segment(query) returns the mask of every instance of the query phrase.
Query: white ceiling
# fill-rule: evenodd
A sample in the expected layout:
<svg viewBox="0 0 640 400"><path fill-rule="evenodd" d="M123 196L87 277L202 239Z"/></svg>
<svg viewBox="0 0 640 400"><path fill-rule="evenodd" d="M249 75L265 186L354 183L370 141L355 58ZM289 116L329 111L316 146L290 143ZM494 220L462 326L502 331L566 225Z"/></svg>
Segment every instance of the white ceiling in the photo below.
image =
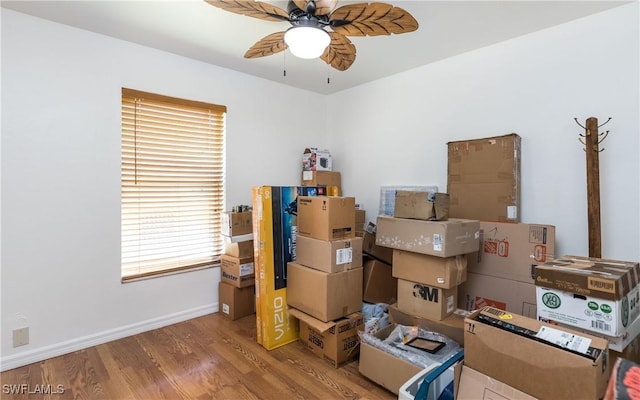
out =
<svg viewBox="0 0 640 400"><path fill-rule="evenodd" d="M319 59L309 60L297 59L287 51L259 59L246 59L242 56L250 46L268 34L286 30L290 25L285 22L271 22L232 13L214 7L201 0L164 1L156 0L130 1L1 1L2 7L169 52L252 75L323 94L333 93L449 57L619 6L631 1L526 1L522 0L484 1L383 1L404 9L413 15L420 25L417 31L400 35L368 37L349 37L357 49L357 58L349 70L341 72L330 68ZM287 1L267 1L285 9ZM357 1L342 0L338 6Z"/></svg>

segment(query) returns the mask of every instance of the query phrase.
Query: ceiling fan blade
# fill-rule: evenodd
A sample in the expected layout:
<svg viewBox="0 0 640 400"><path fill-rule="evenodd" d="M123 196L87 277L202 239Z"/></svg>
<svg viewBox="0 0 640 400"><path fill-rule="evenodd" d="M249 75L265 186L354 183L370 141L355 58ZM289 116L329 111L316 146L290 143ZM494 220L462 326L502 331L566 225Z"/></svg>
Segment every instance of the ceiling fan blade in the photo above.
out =
<svg viewBox="0 0 640 400"><path fill-rule="evenodd" d="M245 53L244 58L257 58L272 55L280 52L285 50L287 46L284 41L284 36L285 32L283 31L268 35L264 37L257 42Z"/></svg>
<svg viewBox="0 0 640 400"><path fill-rule="evenodd" d="M284 9L265 2L250 0L204 0L209 4L215 7L231 12L264 20L273 21L289 21L289 14Z"/></svg>
<svg viewBox="0 0 640 400"><path fill-rule="evenodd" d="M338 7L329 17L331 28L336 32L350 36L374 36L406 33L414 31L418 29L418 23L412 15L403 9L386 3L359 3Z"/></svg>
<svg viewBox="0 0 640 400"><path fill-rule="evenodd" d="M352 65L356 57L356 48L347 37L339 33L333 32L328 32L331 38L331 42L323 54L320 58L325 62L334 68L340 71L345 71Z"/></svg>
<svg viewBox="0 0 640 400"><path fill-rule="evenodd" d="M314 1L316 9L314 15L327 15L332 12L335 8L339 0L316 0ZM294 4L301 10L306 11L308 0L294 0Z"/></svg>

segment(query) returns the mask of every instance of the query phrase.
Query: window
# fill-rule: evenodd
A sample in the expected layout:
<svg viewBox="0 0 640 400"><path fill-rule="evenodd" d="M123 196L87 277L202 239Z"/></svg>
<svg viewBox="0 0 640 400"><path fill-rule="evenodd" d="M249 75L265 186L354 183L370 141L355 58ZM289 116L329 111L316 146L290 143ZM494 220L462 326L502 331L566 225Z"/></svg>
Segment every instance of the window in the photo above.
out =
<svg viewBox="0 0 640 400"><path fill-rule="evenodd" d="M123 88L122 93L121 182L121 263L122 281L210 266L218 261L223 246L221 234L221 215L224 204L224 147L226 107L217 105L175 98Z"/></svg>

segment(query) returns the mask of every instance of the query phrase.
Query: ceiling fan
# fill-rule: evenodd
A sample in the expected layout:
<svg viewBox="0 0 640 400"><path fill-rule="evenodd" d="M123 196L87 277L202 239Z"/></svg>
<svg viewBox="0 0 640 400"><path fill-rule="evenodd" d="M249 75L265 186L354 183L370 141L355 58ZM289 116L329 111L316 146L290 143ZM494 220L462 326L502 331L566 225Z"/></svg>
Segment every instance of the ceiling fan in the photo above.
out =
<svg viewBox="0 0 640 400"><path fill-rule="evenodd" d="M209 4L227 11L268 21L287 22L292 25L288 30L274 33L266 36L257 42L244 54L244 58L258 58L278 53L288 48L295 55L302 58L320 58L337 70L346 71L356 59L356 49L347 36L373 36L408 33L417 30L418 24L414 17L403 9L386 3L358 3L346 5L336 8L338 0L288 0L287 10L266 2L255 0L204 0Z"/></svg>

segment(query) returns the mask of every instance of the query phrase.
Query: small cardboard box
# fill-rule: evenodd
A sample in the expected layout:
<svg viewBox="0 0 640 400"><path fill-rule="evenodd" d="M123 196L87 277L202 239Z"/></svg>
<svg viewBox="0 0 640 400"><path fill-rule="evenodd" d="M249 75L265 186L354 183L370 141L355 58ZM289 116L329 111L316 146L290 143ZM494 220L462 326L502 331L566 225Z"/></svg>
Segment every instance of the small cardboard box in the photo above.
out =
<svg viewBox="0 0 640 400"><path fill-rule="evenodd" d="M540 322L530 318L491 307L485 307L476 311L465 319L464 350L464 364L471 368L537 398L546 399L601 399L604 394L609 376L608 359L608 344L606 340L590 335Z"/></svg>
<svg viewBox="0 0 640 400"><path fill-rule="evenodd" d="M404 310L399 309L397 303L389 305L389 318L391 322L402 325L411 326L415 326L444 335L449 338L455 341L462 346L464 345L464 318L471 313L458 309L453 313L442 320L438 321L424 318Z"/></svg>
<svg viewBox="0 0 640 400"><path fill-rule="evenodd" d="M221 280L240 288L242 287L253 286L255 283L255 279L254 258L250 257L244 259L223 254L220 256L221 264Z"/></svg>
<svg viewBox="0 0 640 400"><path fill-rule="evenodd" d="M456 393L456 400L498 399L503 400L536 400L536 398L514 388L499 381L494 378L481 373L472 369L463 364Z"/></svg>
<svg viewBox="0 0 640 400"><path fill-rule="evenodd" d="M254 256L254 244L253 240L234 242L230 241L228 237L225 237L224 242L224 254L235 257L242 258L248 258Z"/></svg>
<svg viewBox="0 0 640 400"><path fill-rule="evenodd" d="M329 150L323 149L319 149L314 147L310 147L305 149L303 153L302 160L302 166L303 171L332 171L332 158Z"/></svg>
<svg viewBox="0 0 640 400"><path fill-rule="evenodd" d="M376 245L442 257L448 257L475 252L479 250L479 220L450 219L446 221L428 221L390 217L378 215L377 222Z"/></svg>
<svg viewBox="0 0 640 400"><path fill-rule="evenodd" d="M253 230L252 212L222 212L222 234L226 236L235 236L251 234Z"/></svg>
<svg viewBox="0 0 640 400"><path fill-rule="evenodd" d="M287 304L324 322L332 321L362 310L362 291L363 267L335 273L327 273L292 262L288 262Z"/></svg>
<svg viewBox="0 0 640 400"><path fill-rule="evenodd" d="M405 218L435 221L443 221L448 219L449 213L449 195L446 193L440 193L413 191L397 190L395 194L394 211L394 217L399 218Z"/></svg>
<svg viewBox="0 0 640 400"><path fill-rule="evenodd" d="M355 237L355 197L347 197L317 196L319 197L298 196L297 212L298 232L299 235L322 240L331 240L346 239Z"/></svg>
<svg viewBox="0 0 640 400"><path fill-rule="evenodd" d="M530 284L534 284L534 270L535 266L546 262L555 257L555 227L551 225L515 223L507 223L480 221L480 250L475 254L470 254L468 258L468 272L498 277Z"/></svg>
<svg viewBox="0 0 640 400"><path fill-rule="evenodd" d="M468 140L448 142L447 191L451 196L449 214L451 218L473 219L486 221L519 222L520 195L521 189L520 177L521 151L521 137L513 133L507 135Z"/></svg>
<svg viewBox="0 0 640 400"><path fill-rule="evenodd" d="M564 256L535 267L536 281L537 313L539 317L613 336L620 336L640 313L640 289L638 285L640 273L640 263L573 256Z"/></svg>
<svg viewBox="0 0 640 400"><path fill-rule="evenodd" d="M336 272L345 271L350 269L362 267L362 238L357 237L330 241L316 239L299 235L297 239L296 263L329 273Z"/></svg>
<svg viewBox="0 0 640 400"><path fill-rule="evenodd" d="M372 257L380 260L392 266L393 256L393 249L388 247L378 246L376 243L376 234L368 231L363 231L363 253Z"/></svg>
<svg viewBox="0 0 640 400"><path fill-rule="evenodd" d="M427 319L442 320L454 312L457 307L457 286L449 289L439 288L401 279L398 279L398 299L397 304L400 309Z"/></svg>
<svg viewBox="0 0 640 400"><path fill-rule="evenodd" d="M364 263L363 278L363 301L370 303L384 303L388 304L393 303L397 300L397 279L392 276L392 266L375 259L367 257Z"/></svg>
<svg viewBox="0 0 640 400"><path fill-rule="evenodd" d="M489 305L499 309L512 312L535 319L537 318L536 305L536 288L534 284L511 280L488 275L476 274L469 272L466 281L458 286L458 307L470 311L476 310Z"/></svg>
<svg viewBox="0 0 640 400"><path fill-rule="evenodd" d="M402 279L436 287L447 289L457 286L467 279L467 255L460 255L449 257L439 257L395 249L393 256L393 276Z"/></svg>
<svg viewBox="0 0 640 400"><path fill-rule="evenodd" d="M222 281L220 281L218 286L219 296L219 310L223 315L232 320L235 320L255 313L255 295L254 286L239 288Z"/></svg>
<svg viewBox="0 0 640 400"><path fill-rule="evenodd" d="M299 341L303 343L307 349L317 356L324 359L330 363L336 368L354 360L358 357L360 348L360 339L358 334L358 330L362 330L364 325L364 316L360 313L353 313L335 321L325 322L319 320L299 310L293 308L289 310L292 315L299 319L300 329L300 336Z"/></svg>
<svg viewBox="0 0 640 400"><path fill-rule="evenodd" d="M389 390L397 395L400 389L404 384L417 373L423 370L423 368L382 350L366 342L361 342L359 362L359 372L366 377ZM381 341L387 338L391 332L395 329L396 324L391 324L377 331L373 336Z"/></svg>
<svg viewBox="0 0 640 400"><path fill-rule="evenodd" d="M327 187L337 187L341 191L341 176L340 172L336 171L303 171L301 181L303 187L316 187L320 186Z"/></svg>

